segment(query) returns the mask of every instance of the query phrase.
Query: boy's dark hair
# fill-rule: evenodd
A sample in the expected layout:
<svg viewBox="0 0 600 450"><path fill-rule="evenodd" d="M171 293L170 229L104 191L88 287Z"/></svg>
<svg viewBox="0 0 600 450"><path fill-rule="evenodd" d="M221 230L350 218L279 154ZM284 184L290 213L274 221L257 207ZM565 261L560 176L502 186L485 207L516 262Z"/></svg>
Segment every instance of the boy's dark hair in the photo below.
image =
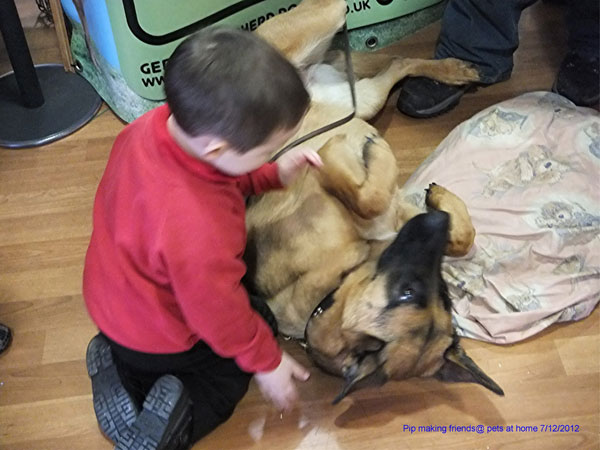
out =
<svg viewBox="0 0 600 450"><path fill-rule="evenodd" d="M225 28L210 27L191 35L178 46L168 61L165 73L165 92L170 109L180 127L189 135L213 134L226 140L239 151L244 152L263 143L275 130L293 128L301 119L309 104L309 96L297 71L279 52L257 36L245 31Z"/></svg>

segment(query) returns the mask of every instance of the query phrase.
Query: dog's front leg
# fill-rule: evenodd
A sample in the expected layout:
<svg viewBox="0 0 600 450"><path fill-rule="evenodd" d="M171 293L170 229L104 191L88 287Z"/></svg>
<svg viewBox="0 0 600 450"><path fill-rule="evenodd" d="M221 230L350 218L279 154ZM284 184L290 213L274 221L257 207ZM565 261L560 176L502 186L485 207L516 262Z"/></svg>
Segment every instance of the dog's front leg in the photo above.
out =
<svg viewBox="0 0 600 450"><path fill-rule="evenodd" d="M427 190L426 199L427 206L438 210L447 212L450 216L449 241L445 253L450 256L464 256L469 252L474 242L476 232L472 224L471 219L465 204L460 198L451 192L439 185L432 183Z"/></svg>
<svg viewBox="0 0 600 450"><path fill-rule="evenodd" d="M397 162L387 143L380 136L359 133L354 135L337 135L330 139L319 151L324 163L323 167L318 176L322 187L340 200L347 207L363 219L369 220L381 215L388 210L396 187L398 173Z"/></svg>

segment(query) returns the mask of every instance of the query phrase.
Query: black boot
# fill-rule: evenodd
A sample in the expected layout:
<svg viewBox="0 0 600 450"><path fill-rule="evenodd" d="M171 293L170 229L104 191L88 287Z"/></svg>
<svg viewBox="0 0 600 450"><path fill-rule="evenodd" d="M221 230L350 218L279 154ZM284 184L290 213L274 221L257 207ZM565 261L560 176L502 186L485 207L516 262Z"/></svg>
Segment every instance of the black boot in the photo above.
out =
<svg viewBox="0 0 600 450"><path fill-rule="evenodd" d="M569 52L561 64L558 74L553 87L553 91L567 98L579 106L593 106L598 104L600 95L600 83L599 62L600 60L598 55L594 58L585 58L573 52Z"/></svg>
<svg viewBox="0 0 600 450"><path fill-rule="evenodd" d="M144 402L143 409L136 420L122 438L117 443L116 450L187 450L191 445L190 438L192 429L192 411L190 397L180 380L173 375L165 375L157 380L149 392Z"/></svg>
<svg viewBox="0 0 600 450"><path fill-rule="evenodd" d="M0 354L4 352L10 345L12 341L12 334L10 328L2 324L0 324Z"/></svg>
<svg viewBox="0 0 600 450"><path fill-rule="evenodd" d="M93 401L96 418L103 433L115 443L121 438L136 419L139 410L131 397L122 384L113 360L111 349L105 337L97 334L90 342L87 349L86 360L87 370L92 382Z"/></svg>
<svg viewBox="0 0 600 450"><path fill-rule="evenodd" d="M403 84L397 103L397 107L399 111L411 117L420 118L427 118L436 116L446 112L454 108L459 102L463 94L468 90L471 85L454 86L442 83L428 78L420 77L408 78Z"/></svg>

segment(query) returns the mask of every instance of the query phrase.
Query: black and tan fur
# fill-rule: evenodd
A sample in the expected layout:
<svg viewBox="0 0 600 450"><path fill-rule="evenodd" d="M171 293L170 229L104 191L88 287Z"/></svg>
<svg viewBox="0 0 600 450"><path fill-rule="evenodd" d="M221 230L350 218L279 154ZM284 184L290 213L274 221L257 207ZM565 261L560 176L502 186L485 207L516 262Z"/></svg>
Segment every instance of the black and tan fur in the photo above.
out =
<svg viewBox="0 0 600 450"><path fill-rule="evenodd" d="M464 202L442 187L432 184L428 190L427 203L430 208L449 213L433 212L426 214L404 200L398 181L397 162L388 144L367 121L382 108L392 87L405 76L427 76L449 83L459 84L478 80L477 72L461 61L450 59L435 61L356 53L352 57L356 75L357 117L345 125L312 139L306 144L318 150L324 162L323 169L306 171L286 191L272 192L253 200L247 213L249 280L256 293L266 298L278 321L281 333L298 338L306 338L309 353L322 368L347 379L340 398L359 381L369 376L376 376L382 380L434 375L446 381L475 381L498 393L503 391L462 352L452 325L449 299L439 271L442 254L464 256L471 248L475 234ZM346 5L343 0L304 0L298 7L263 24L256 32L276 47L303 72L313 100L298 135L303 135L351 112L350 96L346 81L336 73L343 61L338 53L326 53L332 38L344 23ZM323 299L327 299L323 312L310 316ZM415 258L425 251L431 258Z"/></svg>

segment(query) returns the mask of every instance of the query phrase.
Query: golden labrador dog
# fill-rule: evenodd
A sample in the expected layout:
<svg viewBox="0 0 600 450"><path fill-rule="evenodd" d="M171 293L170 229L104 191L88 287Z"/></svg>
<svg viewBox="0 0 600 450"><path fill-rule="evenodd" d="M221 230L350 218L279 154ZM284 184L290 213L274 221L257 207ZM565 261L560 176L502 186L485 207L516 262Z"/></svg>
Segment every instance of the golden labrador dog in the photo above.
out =
<svg viewBox="0 0 600 450"><path fill-rule="evenodd" d="M245 257L248 265L249 290L268 300L283 335L306 340L308 353L321 368L346 379L339 400L362 379L384 380L435 376L443 381L475 381L501 395L502 389L481 371L461 348L452 324L449 298L440 270L442 255L464 256L472 246L475 234L466 208L461 200L440 186L429 185L426 204L434 210L426 214L405 201L399 187L397 162L388 144L368 122L384 105L393 86L405 76L426 76L446 83L459 84L478 80L478 73L462 61L450 59L436 61L393 57L379 54L353 53L352 58L356 80L357 115L348 123L311 139L307 144L318 150L325 166L319 171L307 170L285 191L272 192L252 200L247 211L248 246ZM342 0L304 0L298 7L263 24L256 32L283 53L303 74L311 96L311 104L298 135L304 135L352 112L351 96L343 71L343 54L328 51L333 36L344 24L347 4Z"/></svg>

